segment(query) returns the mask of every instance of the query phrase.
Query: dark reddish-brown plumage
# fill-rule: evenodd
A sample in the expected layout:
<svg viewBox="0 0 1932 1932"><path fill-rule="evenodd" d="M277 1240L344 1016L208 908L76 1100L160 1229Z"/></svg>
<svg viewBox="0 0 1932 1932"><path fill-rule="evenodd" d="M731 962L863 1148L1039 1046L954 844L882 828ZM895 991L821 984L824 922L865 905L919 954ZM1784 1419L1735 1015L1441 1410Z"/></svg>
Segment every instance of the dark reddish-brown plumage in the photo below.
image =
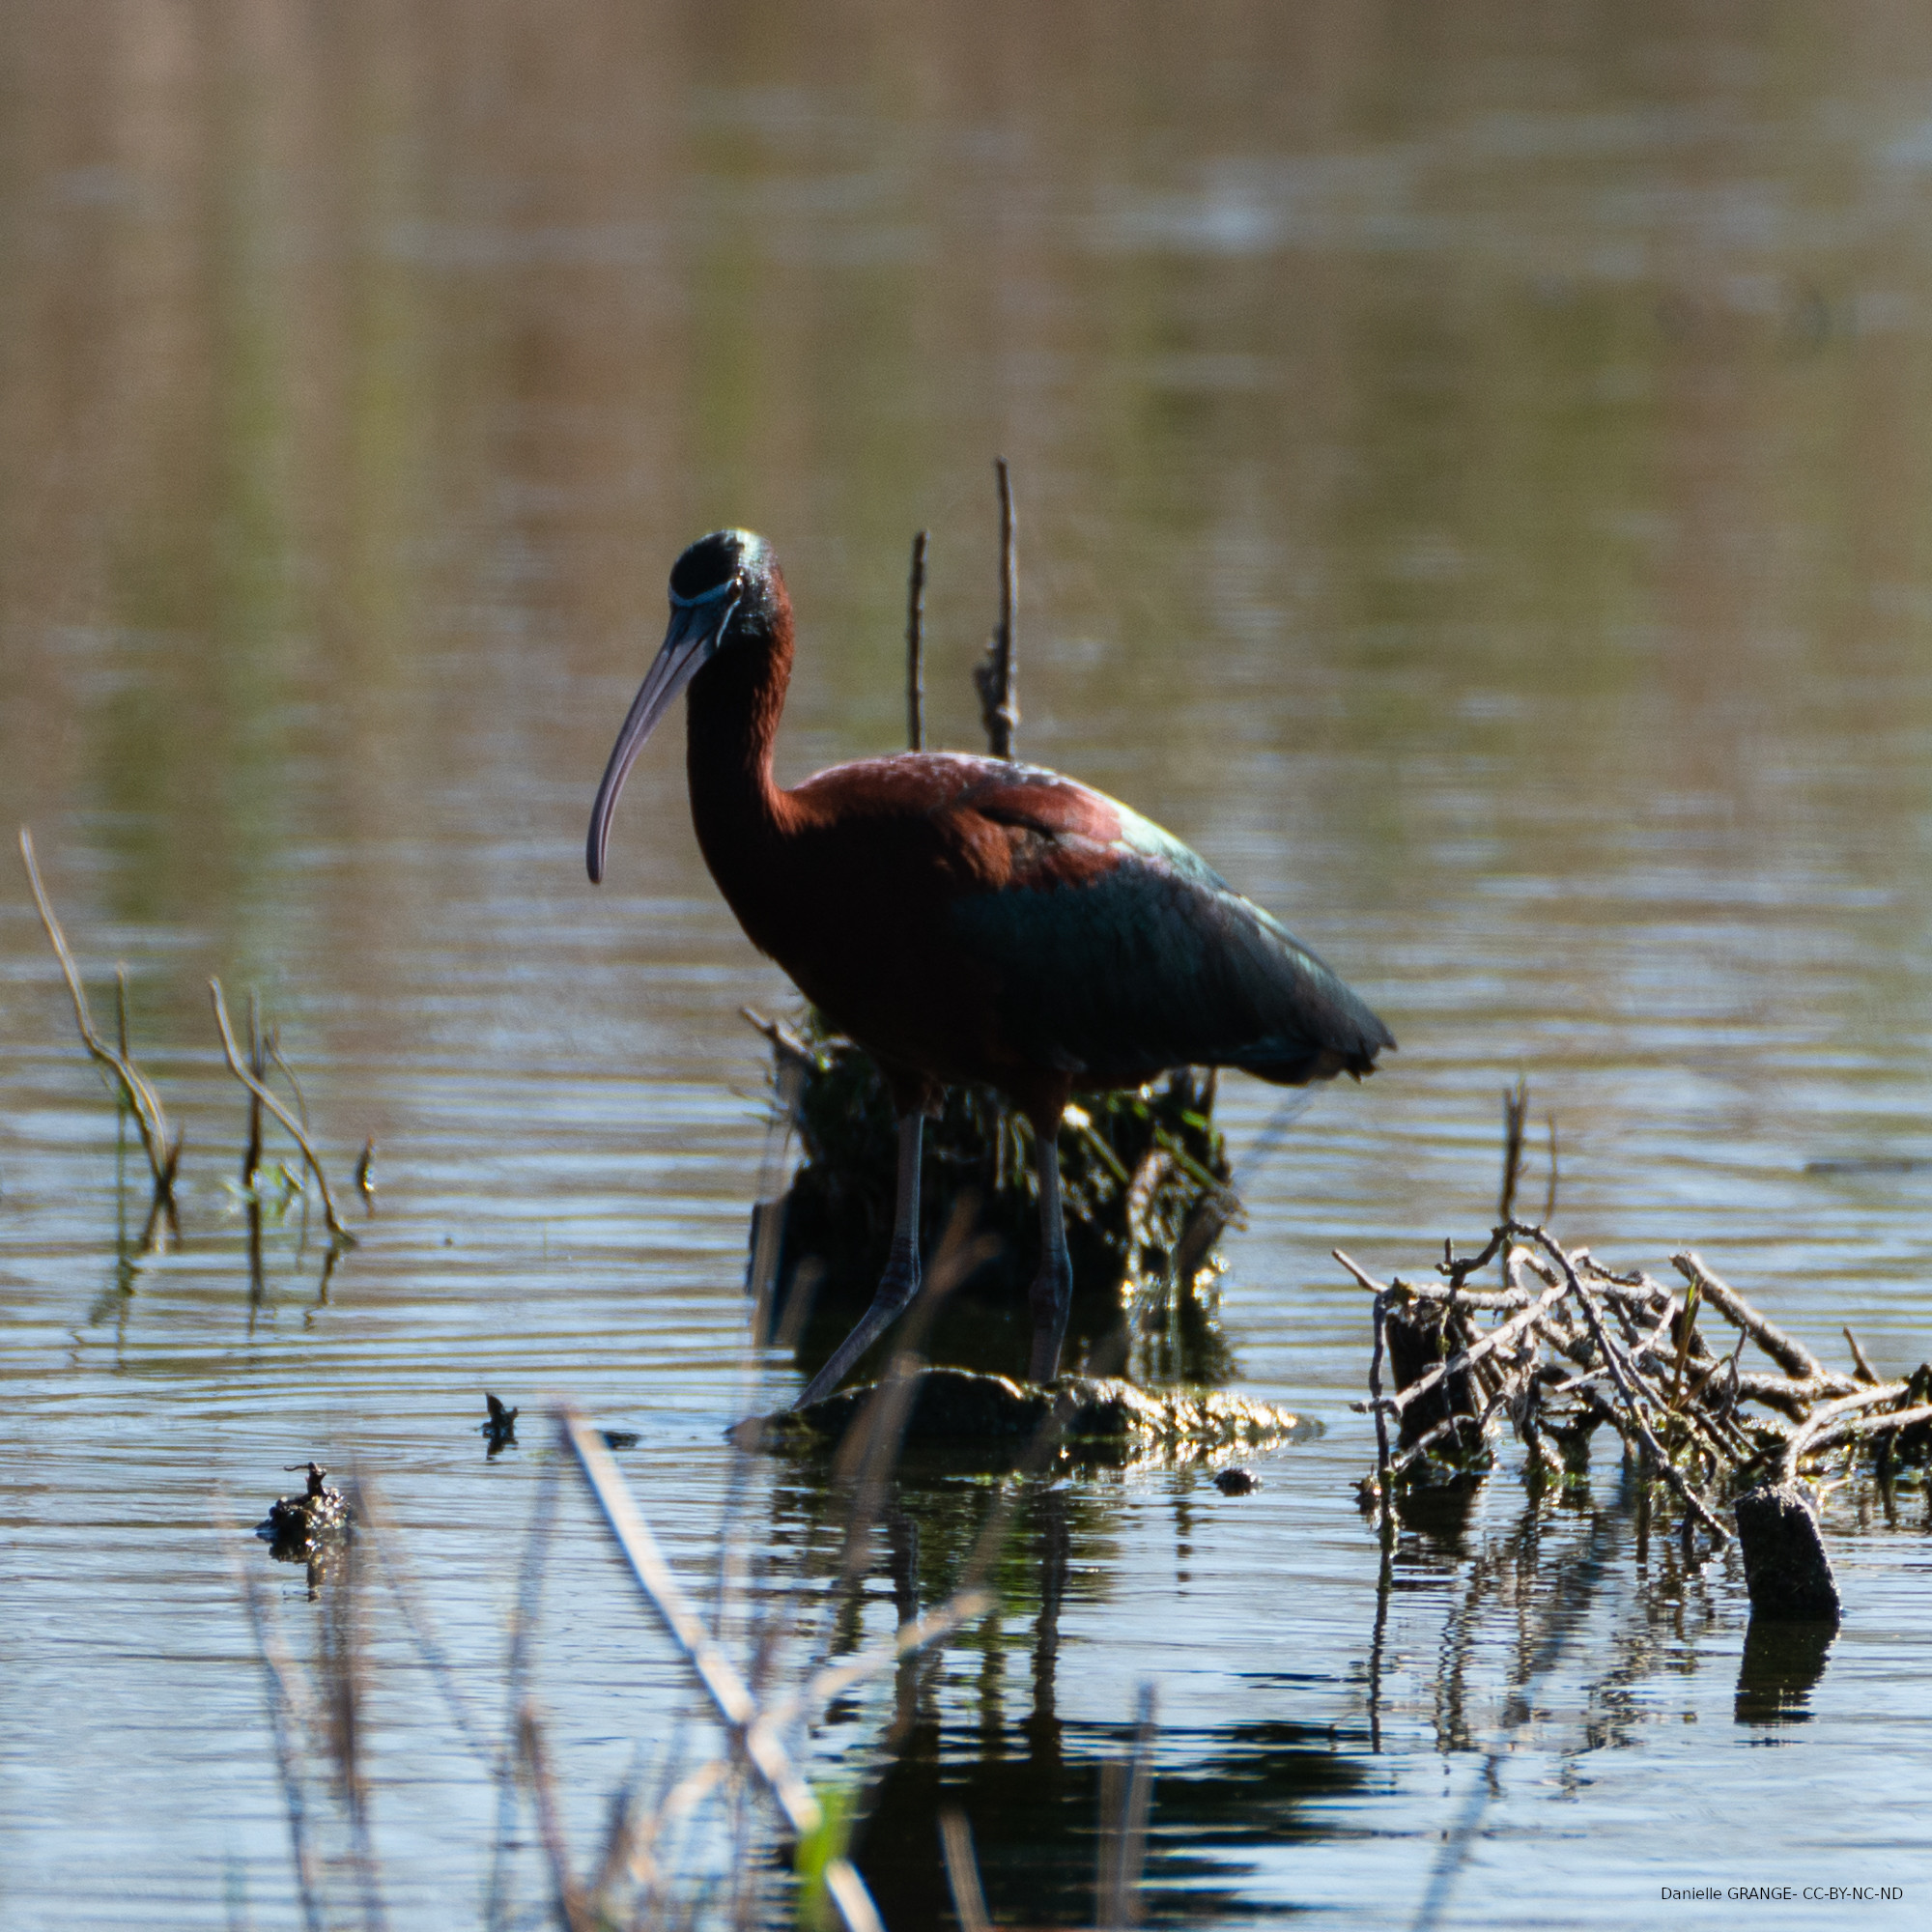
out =
<svg viewBox="0 0 1932 1932"><path fill-rule="evenodd" d="M679 691L689 686L688 771L694 821L708 867L748 935L835 1024L871 1050L889 1077L902 1118L898 1230L879 1299L801 1400L827 1392L916 1292L920 1124L944 1085L980 1082L1003 1090L1034 1122L1041 1185L1043 1267L1034 1290L1036 1379L1055 1375L1071 1286L1060 1215L1056 1134L1073 1090L1133 1086L1173 1065L1234 1065L1281 1085L1369 1072L1392 1036L1328 968L1179 841L1119 803L1050 771L954 753L911 753L838 766L785 791L773 779L773 749L793 656L791 609L769 547L747 531L722 531L692 545L671 573L672 623L615 746L594 807L586 855L592 881L601 877L611 813L632 759Z"/></svg>

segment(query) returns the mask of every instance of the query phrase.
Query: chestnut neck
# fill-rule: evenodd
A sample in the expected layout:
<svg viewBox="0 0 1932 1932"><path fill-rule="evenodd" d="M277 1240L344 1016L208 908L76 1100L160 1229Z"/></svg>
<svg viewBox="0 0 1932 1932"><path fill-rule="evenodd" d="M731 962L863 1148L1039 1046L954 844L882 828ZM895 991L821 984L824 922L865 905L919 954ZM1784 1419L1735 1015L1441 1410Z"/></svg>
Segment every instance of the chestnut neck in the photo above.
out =
<svg viewBox="0 0 1932 1932"><path fill-rule="evenodd" d="M724 896L756 942L760 910L782 887L784 872L779 850L795 828L798 809L774 779L774 749L793 660L792 615L781 582L775 582L764 604L693 679L687 693L687 772L694 825L708 867Z"/></svg>

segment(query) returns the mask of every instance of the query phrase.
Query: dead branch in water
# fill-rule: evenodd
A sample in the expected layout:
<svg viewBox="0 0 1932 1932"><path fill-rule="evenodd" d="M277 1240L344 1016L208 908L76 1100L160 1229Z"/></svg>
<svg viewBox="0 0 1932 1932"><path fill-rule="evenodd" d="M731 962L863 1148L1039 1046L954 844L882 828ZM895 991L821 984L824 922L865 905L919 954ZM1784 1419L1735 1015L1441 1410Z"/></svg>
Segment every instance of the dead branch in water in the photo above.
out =
<svg viewBox="0 0 1932 1932"><path fill-rule="evenodd" d="M1386 1333L1387 1291L1377 1288L1374 1308L1374 1338L1369 1381L1377 1439L1378 1464L1378 1523L1385 1538L1391 1533L1393 1525L1389 1508L1391 1496L1391 1463L1381 1372L1385 1352ZM1352 1268L1338 1249L1335 1257Z"/></svg>
<svg viewBox="0 0 1932 1932"><path fill-rule="evenodd" d="M71 1000L82 1043L92 1058L110 1075L119 1098L135 1120L151 1168L155 1206L143 1246L152 1245L160 1212L175 1226L174 1185L185 1137L179 1133L170 1138L167 1120L158 1094L135 1065L128 1052L125 967L118 972L121 1051L109 1047L95 1029L78 972L41 878L30 830L19 831L19 846L39 915L61 968Z"/></svg>
<svg viewBox="0 0 1932 1932"><path fill-rule="evenodd" d="M249 1094L248 1127L242 1167L242 1185L244 1191L252 1191L255 1186L263 1151L261 1099L252 1087ZM249 999L249 1067L258 1083L266 1079L269 1065L262 1032L259 994L251 988Z"/></svg>
<svg viewBox="0 0 1932 1932"><path fill-rule="evenodd" d="M1591 1432L1605 1425L1677 1496L1687 1519L1722 1543L1731 1534L1713 1507L1754 1487L1787 1486L1826 1450L1862 1444L1887 1472L1900 1455L1932 1461L1932 1367L1901 1381L1882 1381L1847 1328L1857 1374L1834 1373L1686 1249L1670 1257L1687 1287L1678 1292L1640 1270L1622 1274L1505 1211L1481 1249L1459 1256L1447 1241L1433 1281L1379 1280L1339 1248L1333 1256L1374 1301L1368 1403L1377 1430L1377 1471L1360 1489L1384 1529L1393 1490L1404 1481L1466 1482L1490 1467L1492 1424L1505 1415L1545 1472L1584 1467ZM1502 1207L1516 1198L1529 1093L1521 1081L1505 1093ZM1735 1348L1712 1348L1698 1324L1712 1310L1736 1331ZM1747 1341L1769 1357L1776 1373L1741 1365ZM1478 1291L1466 1284L1495 1263L1503 1287ZM1385 1365L1394 1368L1395 1393L1384 1392Z"/></svg>
<svg viewBox="0 0 1932 1932"><path fill-rule="evenodd" d="M1516 1195L1521 1172L1525 1125L1528 1112L1528 1085L1525 1077L1519 1076L1514 1088L1504 1090L1504 1146L1502 1179L1499 1191L1498 1221L1506 1223L1513 1219Z"/></svg>
<svg viewBox="0 0 1932 1932"><path fill-rule="evenodd" d="M1483 1266L1497 1254L1543 1285L1541 1290L1474 1294L1461 1287L1469 1260L1445 1262L1440 1283L1380 1282L1339 1250L1335 1258L1375 1300L1376 1335L1366 1409L1378 1426L1378 1476L1362 1488L1383 1507L1390 1490L1447 1437L1463 1452L1433 1476L1466 1477L1480 1465L1458 1434L1505 1414L1542 1461L1545 1437L1574 1447L1607 1422L1675 1492L1687 1513L1719 1542L1730 1534L1714 1513L1713 1499L1765 1479L1788 1482L1828 1449L1918 1434L1921 1456L1932 1441L1932 1374L1876 1383L1833 1374L1689 1253L1675 1257L1690 1287L1682 1296L1644 1275L1615 1276L1584 1250L1568 1251L1544 1229L1513 1221L1500 1225L1473 1263ZM1493 1393L1480 1408L1465 1402L1390 1457L1386 1428L1420 1405L1430 1418L1451 1380L1484 1367L1494 1376ZM1383 1325L1400 1318L1442 1338L1438 1359L1408 1377L1391 1397L1382 1390ZM1738 1332L1738 1350L1752 1340L1781 1367L1813 1371L1772 1375L1742 1371L1737 1352L1715 1354L1698 1329L1699 1307L1715 1308ZM1489 1316L1492 1325L1460 1349L1449 1347L1451 1316L1464 1323Z"/></svg>
<svg viewBox="0 0 1932 1932"><path fill-rule="evenodd" d="M228 1065L258 1105L266 1108L296 1142L316 1180L323 1200L325 1218L334 1243L345 1247L355 1245L355 1238L342 1223L325 1170L303 1126L275 1096L242 1058L232 1031L219 980L209 980L213 1008Z"/></svg>
<svg viewBox="0 0 1932 1932"><path fill-rule="evenodd" d="M914 537L908 582L907 672L908 750L917 753L924 750L923 629L926 554L930 533L923 528Z"/></svg>
<svg viewBox="0 0 1932 1932"><path fill-rule="evenodd" d="M1016 694L1015 620L1017 600L1017 570L1015 550L1013 502L1008 461L1000 457L995 464L1001 510L1000 615L984 658L974 674L991 755L1004 759L1011 759L1014 733L1020 717Z"/></svg>
<svg viewBox="0 0 1932 1932"><path fill-rule="evenodd" d="M1848 1393L1853 1384L1850 1378L1833 1378L1810 1350L1785 1334L1753 1308L1730 1287L1709 1271L1694 1251L1683 1250L1669 1257L1674 1266L1723 1315L1763 1349L1789 1376L1804 1379L1843 1379Z"/></svg>
<svg viewBox="0 0 1932 1932"><path fill-rule="evenodd" d="M1540 1230L1527 1231L1561 1267L1567 1288L1579 1301L1600 1354L1608 1367L1634 1429L1649 1450L1655 1467L1664 1477L1684 1504L1719 1542L1727 1541L1730 1534L1659 1442L1646 1410L1656 1403L1655 1392L1642 1385L1642 1379L1609 1336L1596 1303L1572 1261L1548 1236ZM1640 1387L1650 1403L1639 1403L1638 1393Z"/></svg>

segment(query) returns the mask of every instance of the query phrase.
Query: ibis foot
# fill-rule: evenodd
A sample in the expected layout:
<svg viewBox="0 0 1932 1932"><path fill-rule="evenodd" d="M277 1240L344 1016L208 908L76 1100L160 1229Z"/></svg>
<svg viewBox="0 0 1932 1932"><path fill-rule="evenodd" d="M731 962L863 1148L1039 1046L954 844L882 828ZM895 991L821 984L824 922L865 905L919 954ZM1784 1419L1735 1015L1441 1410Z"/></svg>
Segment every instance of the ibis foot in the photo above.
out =
<svg viewBox="0 0 1932 1932"><path fill-rule="evenodd" d="M801 1409L830 1395L857 1361L913 1301L919 1293L921 1278L917 1250L896 1244L869 1308L791 1406Z"/></svg>
<svg viewBox="0 0 1932 1932"><path fill-rule="evenodd" d="M1054 1267L1052 1256L1031 1288L1029 1298L1035 1324L1028 1378L1035 1384L1046 1384L1056 1380L1072 1299L1072 1268L1063 1246Z"/></svg>

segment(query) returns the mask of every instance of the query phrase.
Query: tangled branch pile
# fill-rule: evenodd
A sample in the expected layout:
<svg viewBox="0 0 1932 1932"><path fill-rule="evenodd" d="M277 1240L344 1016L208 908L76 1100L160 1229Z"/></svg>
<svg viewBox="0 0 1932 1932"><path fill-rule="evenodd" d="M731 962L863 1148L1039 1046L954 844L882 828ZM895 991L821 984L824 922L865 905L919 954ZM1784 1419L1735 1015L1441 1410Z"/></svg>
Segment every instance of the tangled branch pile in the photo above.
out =
<svg viewBox="0 0 1932 1932"><path fill-rule="evenodd" d="M1458 1260L1448 1243L1435 1282L1378 1281L1338 1250L1335 1257L1376 1299L1369 1410L1377 1420L1378 1472L1363 1484L1366 1500L1384 1505L1402 1484L1463 1480L1489 1467L1492 1434L1505 1419L1530 1451L1536 1472L1558 1475L1586 1468L1591 1435L1605 1426L1675 1492L1687 1514L1721 1543L1730 1535L1713 1507L1757 1484L1788 1484L1833 1450L1871 1460L1883 1479L1902 1464L1923 1466L1932 1453L1932 1364L1902 1380L1881 1381L1852 1342L1857 1373L1833 1372L1686 1250L1670 1257L1685 1287L1607 1269L1583 1248L1570 1253L1542 1229L1506 1219L1480 1252ZM1504 1286L1476 1290L1471 1280L1493 1268ZM1712 1312L1725 1323L1713 1347L1704 1330ZM1744 1359L1747 1343L1772 1366ZM1386 1359L1395 1392L1382 1391Z"/></svg>

